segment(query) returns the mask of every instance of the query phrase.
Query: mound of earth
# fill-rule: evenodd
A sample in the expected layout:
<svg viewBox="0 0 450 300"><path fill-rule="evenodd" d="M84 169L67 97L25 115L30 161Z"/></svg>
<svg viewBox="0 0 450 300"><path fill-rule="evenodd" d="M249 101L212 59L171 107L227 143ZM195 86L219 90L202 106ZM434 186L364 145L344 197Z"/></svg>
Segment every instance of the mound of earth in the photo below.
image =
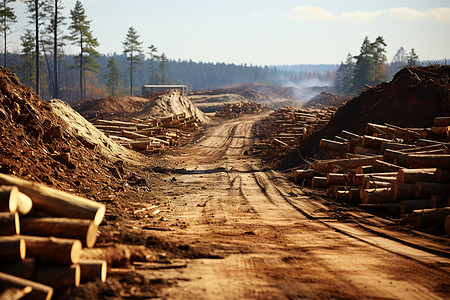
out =
<svg viewBox="0 0 450 300"><path fill-rule="evenodd" d="M314 149L318 149L320 138L329 138L345 130L360 134L364 134L367 123L371 122L380 124L387 123L403 127L431 127L436 116L450 116L450 66L433 65L425 67L408 67L403 69L396 74L391 82L381 84L373 88L369 88L356 97L349 101L339 109L326 127L300 146L299 150L302 155L312 156ZM293 151L281 164L279 168L287 168L299 165L300 158L297 151Z"/></svg>
<svg viewBox="0 0 450 300"><path fill-rule="evenodd" d="M339 96L329 92L322 92L304 104L303 108L314 108L335 107L339 107L345 104L349 99L350 98L346 97Z"/></svg>
<svg viewBox="0 0 450 300"><path fill-rule="evenodd" d="M135 112L130 114L129 117L143 119L143 120L148 119L161 117L165 117L184 113L186 117L193 117L197 118L200 122L205 123L209 122L209 119L204 115L202 111L195 106L186 95L182 94L179 90L172 90L165 93L161 93L158 97L149 100L145 105L142 110Z"/></svg>
<svg viewBox="0 0 450 300"><path fill-rule="evenodd" d="M0 128L1 132L0 155L0 173L11 174L27 180L43 183L59 189L77 191L83 193L88 193L92 192L94 199L98 196L97 192L108 186L113 186L119 182L111 174L111 170L117 168L113 161L95 149L95 145L86 143L81 135L67 130L66 122L56 113L52 110L51 106L31 91L29 87L22 85L16 75L0 66Z"/></svg>
<svg viewBox="0 0 450 300"><path fill-rule="evenodd" d="M202 122L209 122L206 116L191 102L187 96L182 94L179 90L171 90L171 91L160 93L151 99L131 96L121 97L112 97L91 99L76 103L72 107L90 122L100 119L117 120L129 121L133 118L147 119L161 117L165 117L185 113L186 117L196 117Z"/></svg>
<svg viewBox="0 0 450 300"><path fill-rule="evenodd" d="M117 97L95 98L86 100L72 104L73 108L86 118L89 121L100 119L124 119L132 114L142 110L148 102L149 100L145 98L130 96L123 97Z"/></svg>
<svg viewBox="0 0 450 300"><path fill-rule="evenodd" d="M229 94L206 95L192 95L188 97L202 112L207 113L216 112L221 110L229 103L238 103L248 101L244 96L238 94L234 94L228 93Z"/></svg>

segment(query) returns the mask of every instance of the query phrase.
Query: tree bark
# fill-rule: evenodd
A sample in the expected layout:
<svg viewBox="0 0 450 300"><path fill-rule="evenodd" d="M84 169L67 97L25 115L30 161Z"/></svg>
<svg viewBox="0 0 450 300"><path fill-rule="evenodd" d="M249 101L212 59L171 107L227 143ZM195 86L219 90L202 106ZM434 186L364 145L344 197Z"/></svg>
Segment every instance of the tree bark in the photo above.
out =
<svg viewBox="0 0 450 300"><path fill-rule="evenodd" d="M414 199L415 197L415 183L400 183L396 182L398 183L392 183L391 187L390 198L391 201L396 201L408 199Z"/></svg>
<svg viewBox="0 0 450 300"><path fill-rule="evenodd" d="M11 288L18 288L23 289L27 287L33 287L29 294L23 299L44 300L50 300L53 294L53 288L48 286L15 276L3 273L0 273L0 290Z"/></svg>
<svg viewBox="0 0 450 300"><path fill-rule="evenodd" d="M94 246L97 238L97 227L93 221L85 219L58 218L42 217L38 217L36 218L22 218L21 223L21 231L23 235L40 236L50 236L62 238L66 238L80 240L84 246L91 248Z"/></svg>
<svg viewBox="0 0 450 300"><path fill-rule="evenodd" d="M80 280L81 276L80 267L77 263L73 265L46 265L38 266L36 272L35 281L52 287L57 290L61 290L70 287L78 287L80 284Z"/></svg>
<svg viewBox="0 0 450 300"><path fill-rule="evenodd" d="M426 209L431 208L431 206L430 199L411 199L409 200L401 200L400 203L400 210L401 214L407 214L419 209Z"/></svg>
<svg viewBox="0 0 450 300"><path fill-rule="evenodd" d="M330 173L328 173L327 176L327 182L326 180L327 185L352 185L352 179L350 175L350 174Z"/></svg>
<svg viewBox="0 0 450 300"><path fill-rule="evenodd" d="M303 180L308 179L306 180L310 180L315 176L319 175L320 173L313 169L309 169L305 170L293 170L292 173L293 178L295 183L299 183Z"/></svg>
<svg viewBox="0 0 450 300"><path fill-rule="evenodd" d="M373 172L377 173L378 172L391 172L400 170L402 167L400 166L379 160L376 160L373 165Z"/></svg>
<svg viewBox="0 0 450 300"><path fill-rule="evenodd" d="M449 194L449 189L447 184L436 183L426 182L416 182L415 187L415 198L431 198L431 196L436 195L448 196Z"/></svg>
<svg viewBox="0 0 450 300"><path fill-rule="evenodd" d="M61 191L50 188L40 184L34 183L15 177L3 174L0 174L0 184L11 185L15 185L19 187L21 191L29 196L32 200L37 209L58 216L74 218L92 219L97 226L102 222L105 211L105 205L74 195Z"/></svg>
<svg viewBox="0 0 450 300"><path fill-rule="evenodd" d="M20 228L19 215L17 212L13 213L5 212L1 212L0 215L0 236L7 236L20 234Z"/></svg>
<svg viewBox="0 0 450 300"><path fill-rule="evenodd" d="M447 216L445 220L445 231L447 235L450 235L450 216Z"/></svg>
<svg viewBox="0 0 450 300"><path fill-rule="evenodd" d="M420 210L413 211L411 215L411 222L413 226L417 229L429 227L442 228L446 225L445 224L446 219L450 214L450 207L446 207L444 208L436 208Z"/></svg>
<svg viewBox="0 0 450 300"><path fill-rule="evenodd" d="M437 168L435 173L436 179L439 182L449 182L450 180L450 169L447 169Z"/></svg>
<svg viewBox="0 0 450 300"><path fill-rule="evenodd" d="M315 176L312 180L311 186L315 188L326 188L327 186L327 179L326 177L322 177Z"/></svg>
<svg viewBox="0 0 450 300"><path fill-rule="evenodd" d="M107 264L105 260L79 260L78 264L80 265L81 273L81 282L83 282L94 281L98 279L102 282L105 282L107 277Z"/></svg>
<svg viewBox="0 0 450 300"><path fill-rule="evenodd" d="M1 186L0 189L0 212L9 212L13 213L17 211L18 194L19 192L18 188L15 186Z"/></svg>
<svg viewBox="0 0 450 300"><path fill-rule="evenodd" d="M436 170L435 168L419 169L403 169L405 168L398 170L397 179L397 183L415 183L419 181L428 182L437 182L437 180L435 174Z"/></svg>
<svg viewBox="0 0 450 300"><path fill-rule="evenodd" d="M337 152L342 153L347 153L348 147L349 147L348 143L341 142L325 139L322 138L320 141L319 148Z"/></svg>
<svg viewBox="0 0 450 300"><path fill-rule="evenodd" d="M385 203L389 202L389 196L390 188L379 188L375 189L366 189L362 191L362 203L364 204L368 204Z"/></svg>
<svg viewBox="0 0 450 300"><path fill-rule="evenodd" d="M354 169L359 166L368 165L372 165L375 160L380 159L383 157L381 156L372 156L374 157L358 158L341 159L329 160L317 160L314 162L315 166L315 169L319 172L326 173L330 171L332 166L338 166L349 169Z"/></svg>
<svg viewBox="0 0 450 300"><path fill-rule="evenodd" d="M0 272L1 272L12 275L30 280L33 280L35 276L36 266L37 268L37 263L35 259L33 258L27 258L22 261L16 261L2 262L0 265Z"/></svg>
<svg viewBox="0 0 450 300"><path fill-rule="evenodd" d="M81 254L82 245L79 240L48 237L24 236L19 236L24 239L26 243L28 257L33 257L40 261L56 264L62 264L69 265L77 263Z"/></svg>
<svg viewBox="0 0 450 300"><path fill-rule="evenodd" d="M446 207L449 206L450 208L450 199L441 195L432 195L430 199L431 207L434 208Z"/></svg>
<svg viewBox="0 0 450 300"><path fill-rule="evenodd" d="M0 237L0 261L22 261L25 257L27 253L27 248L26 243L24 239L17 236L13 236L9 237Z"/></svg>

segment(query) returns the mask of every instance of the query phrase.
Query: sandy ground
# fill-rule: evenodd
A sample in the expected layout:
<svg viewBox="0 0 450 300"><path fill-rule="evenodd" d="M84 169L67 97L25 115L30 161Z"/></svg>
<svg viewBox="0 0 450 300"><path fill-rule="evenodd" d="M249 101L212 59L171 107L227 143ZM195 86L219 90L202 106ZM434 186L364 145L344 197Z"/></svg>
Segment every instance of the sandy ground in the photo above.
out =
<svg viewBox="0 0 450 300"><path fill-rule="evenodd" d="M148 219L136 219L130 224L137 234L144 234L157 241L166 241L178 246L180 256L155 266L156 262L135 264L133 273L139 279L135 287L122 294L123 298L134 299L158 298L165 299L425 299L444 299L450 297L450 259L448 246L417 235L389 230L392 223L354 208L342 209L317 195L312 190L302 189L286 179L286 175L264 168L258 159L243 155L254 140L251 131L252 124L263 116L248 116L211 127L197 144L178 149L164 157L169 167L156 169L157 175L168 183L159 187L158 199L161 204L160 220L151 224L156 228L148 227ZM166 255L159 251L160 260ZM149 285L143 289L142 282Z"/></svg>

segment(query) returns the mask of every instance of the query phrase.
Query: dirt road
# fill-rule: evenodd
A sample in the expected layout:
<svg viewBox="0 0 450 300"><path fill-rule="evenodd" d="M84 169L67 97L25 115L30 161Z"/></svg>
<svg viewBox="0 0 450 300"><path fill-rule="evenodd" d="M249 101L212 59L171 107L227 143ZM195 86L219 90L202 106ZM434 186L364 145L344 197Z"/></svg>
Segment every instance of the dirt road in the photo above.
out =
<svg viewBox="0 0 450 300"><path fill-rule="evenodd" d="M170 282L158 294L161 298L174 299L295 299L299 298L318 299L441 299L450 297L450 260L447 250L417 236L386 230L392 224L356 209L342 210L307 190L303 190L289 182L283 175L263 168L258 160L243 154L252 142L251 128L258 115L238 120L234 120L210 129L205 138L195 145L179 149L174 155L166 158L177 166L172 170L162 170L169 173L167 186L162 187L167 208L163 213L168 222L178 224L169 231L155 231L151 233L159 238L177 243L180 249L192 254L163 270L140 270L141 274L152 281Z"/></svg>

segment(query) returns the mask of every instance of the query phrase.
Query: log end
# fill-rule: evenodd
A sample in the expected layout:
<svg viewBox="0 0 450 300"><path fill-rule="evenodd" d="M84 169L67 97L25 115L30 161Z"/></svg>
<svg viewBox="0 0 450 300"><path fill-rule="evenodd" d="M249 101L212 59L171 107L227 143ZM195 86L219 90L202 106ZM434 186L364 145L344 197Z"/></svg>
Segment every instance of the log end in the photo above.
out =
<svg viewBox="0 0 450 300"><path fill-rule="evenodd" d="M97 237L97 227L95 224L95 222L90 222L89 226L88 227L86 235L86 239L85 243L87 248L91 248L94 247Z"/></svg>
<svg viewBox="0 0 450 300"><path fill-rule="evenodd" d="M30 197L27 195L19 191L18 193L17 200L17 208L18 212L22 215L24 215L28 214L31 210L33 206L33 203Z"/></svg>
<svg viewBox="0 0 450 300"><path fill-rule="evenodd" d="M81 256L82 244L79 240L74 240L70 253L70 259L73 264L76 264Z"/></svg>
<svg viewBox="0 0 450 300"><path fill-rule="evenodd" d="M397 183L404 183L405 179L405 175L403 169L399 169L401 170L398 170L397 177Z"/></svg>
<svg viewBox="0 0 450 300"><path fill-rule="evenodd" d="M104 205L100 205L99 208L98 208L94 218L94 222L96 226L99 226L102 221L106 210L106 206Z"/></svg>

